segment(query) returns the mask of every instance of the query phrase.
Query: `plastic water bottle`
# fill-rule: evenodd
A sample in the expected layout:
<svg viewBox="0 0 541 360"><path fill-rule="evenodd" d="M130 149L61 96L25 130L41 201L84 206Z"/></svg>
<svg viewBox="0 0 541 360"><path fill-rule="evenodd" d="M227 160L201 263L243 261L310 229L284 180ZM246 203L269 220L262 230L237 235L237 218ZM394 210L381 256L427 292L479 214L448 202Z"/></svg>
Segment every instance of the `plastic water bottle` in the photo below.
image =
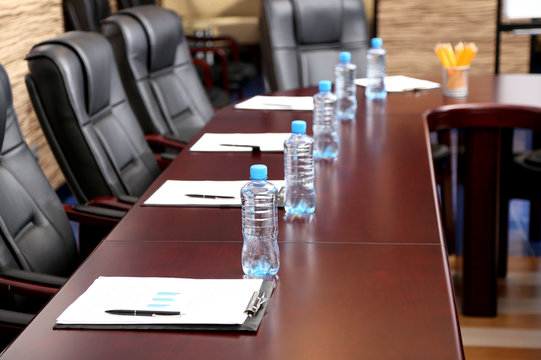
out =
<svg viewBox="0 0 541 360"><path fill-rule="evenodd" d="M313 96L314 101L313 120L314 150L314 159L328 159L332 160L338 156L339 150L338 125L337 112L337 100L335 95L331 91L331 82L327 80L323 80L319 82L319 93Z"/></svg>
<svg viewBox="0 0 541 360"><path fill-rule="evenodd" d="M284 168L286 187L284 204L286 213L294 215L310 214L315 211L314 165L313 152L313 141L311 137L306 135L306 122L301 120L296 120L292 122L292 134L284 143Z"/></svg>
<svg viewBox="0 0 541 360"><path fill-rule="evenodd" d="M264 277L268 275L276 275L279 269L279 250L277 241L278 227L277 209L278 193L276 188L272 183L267 181L267 167L264 165L252 165L250 169L250 175L251 181L244 185L241 190L242 214L242 231L244 241L242 251L242 267L245 274L257 277Z"/></svg>
<svg viewBox="0 0 541 360"><path fill-rule="evenodd" d="M356 90L356 86L355 82L357 70L357 66L351 63L351 52L341 52L339 56L339 62L335 67L335 94L337 97L337 109L338 119L343 120L354 120L357 108Z"/></svg>
<svg viewBox="0 0 541 360"><path fill-rule="evenodd" d="M373 38L371 41L371 49L368 50L367 55L367 68L366 75L368 79L368 83L365 90L365 96L369 99L378 99L385 98L387 95L385 88L384 81L386 74L386 51L382 47L382 38Z"/></svg>

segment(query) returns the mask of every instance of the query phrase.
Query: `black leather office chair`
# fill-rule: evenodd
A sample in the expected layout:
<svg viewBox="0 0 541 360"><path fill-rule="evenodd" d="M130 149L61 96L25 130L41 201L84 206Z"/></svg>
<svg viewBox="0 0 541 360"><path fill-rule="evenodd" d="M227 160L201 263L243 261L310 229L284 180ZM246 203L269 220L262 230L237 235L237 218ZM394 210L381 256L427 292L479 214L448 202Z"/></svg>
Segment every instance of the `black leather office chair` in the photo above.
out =
<svg viewBox="0 0 541 360"><path fill-rule="evenodd" d="M111 15L112 11L108 0L63 0L62 4L64 20L64 25L65 31L77 30L82 31L101 32L101 21ZM226 106L230 101L228 92L222 89L212 86L212 73L205 62L193 60L197 65L201 67L201 80L205 85L208 97L214 107L220 108Z"/></svg>
<svg viewBox="0 0 541 360"><path fill-rule="evenodd" d="M100 32L101 26L101 20L111 15L111 10L109 0L62 0L62 7L65 31L80 30L85 31Z"/></svg>
<svg viewBox="0 0 541 360"><path fill-rule="evenodd" d="M155 5L149 5L125 9L104 20L103 25L103 32L110 41L128 97L146 133L155 133L174 138L187 143L200 131L213 115L213 108L206 96L192 62L187 42L183 33L181 19L176 13Z"/></svg>
<svg viewBox="0 0 541 360"><path fill-rule="evenodd" d="M340 51L350 51L352 55L352 62L358 66L358 77L364 77L366 57L366 52L369 47L367 24L364 7L362 0L264 0L260 22L261 32L261 46L264 70L268 87L271 91L292 89L300 87L315 86L321 80L334 80L334 65L338 62Z"/></svg>
<svg viewBox="0 0 541 360"><path fill-rule="evenodd" d="M30 72L26 77L27 86L37 115L49 143L72 191L79 203L85 203L90 199L100 196L140 196L161 171L144 135L123 89L110 45L106 38L97 33L73 31L34 46L26 58Z"/></svg>
<svg viewBox="0 0 541 360"><path fill-rule="evenodd" d="M507 256L508 204L510 191L517 197L541 201L541 195L538 189L541 178L541 171L533 172L525 171L521 163L524 155L514 155L512 151L513 129L518 128L541 132L541 108L501 104L463 104L444 106L427 112L424 116L431 131L444 132L458 128L461 141L460 152L458 157L457 178L464 186L463 201L457 201L465 208L456 212L463 217L464 231L464 247L463 262L465 287L477 286L481 282L484 289L472 289L484 294L492 294L496 300L496 271L501 276L505 275ZM490 261L479 263L476 253L490 254ZM472 303L463 305L463 313L471 313L477 305ZM493 309L478 309L477 313L495 314L495 303ZM522 196L517 191L518 187L522 187ZM475 279L481 279L476 284ZM485 281L489 277L491 281Z"/></svg>
<svg viewBox="0 0 541 360"><path fill-rule="evenodd" d="M13 104L11 88L8 76L4 68L0 64L0 332L1 336L0 345L5 345L22 330L40 308L54 294L81 261L92 251L95 246L126 212L93 205L62 205L23 138ZM79 250L68 219L79 222Z"/></svg>
<svg viewBox="0 0 541 360"><path fill-rule="evenodd" d="M242 87L246 81L252 78L256 75L257 71L253 64L241 61L237 41L229 36L208 36L204 35L198 36L188 34L186 37L192 44L190 48L192 54L212 52L219 60L210 67L211 78L216 86L222 86L227 92L236 91L241 99L242 97ZM118 6L119 10L126 9L132 7L146 5L155 5L158 3L154 0L118 0Z"/></svg>
<svg viewBox="0 0 541 360"><path fill-rule="evenodd" d="M0 66L0 229L0 234L3 240L0 244L0 264L2 271L8 267L60 276L68 276L76 267L78 258L76 242L66 214L57 196L45 177L22 136L13 106L7 73Z"/></svg>
<svg viewBox="0 0 541 360"><path fill-rule="evenodd" d="M128 8L136 6L149 5L155 5L158 3L154 0L118 0L117 2L119 10Z"/></svg>
<svg viewBox="0 0 541 360"><path fill-rule="evenodd" d="M28 322L73 271L78 265L82 257L78 251L76 241L66 213L73 214L78 213L79 220L86 216L67 205L63 207L23 138L13 104L10 83L5 69L0 64L0 332L3 341L12 339ZM88 223L98 223L100 216L87 214ZM101 225L114 225L119 219L108 221L102 218ZM113 214L110 209L101 214ZM100 210L88 206L88 210Z"/></svg>

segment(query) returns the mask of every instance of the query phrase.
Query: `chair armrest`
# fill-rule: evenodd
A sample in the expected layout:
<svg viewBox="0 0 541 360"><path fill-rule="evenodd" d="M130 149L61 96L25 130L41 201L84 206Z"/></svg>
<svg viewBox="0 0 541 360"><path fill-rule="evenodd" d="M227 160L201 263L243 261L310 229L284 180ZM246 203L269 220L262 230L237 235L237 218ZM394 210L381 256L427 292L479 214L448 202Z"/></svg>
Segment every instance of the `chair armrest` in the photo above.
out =
<svg viewBox="0 0 541 360"><path fill-rule="evenodd" d="M98 196L88 201L85 205L95 206L103 208L107 208L112 209L126 211L130 210L133 204L137 203L137 199L135 196L133 201L126 201L118 197L110 196Z"/></svg>
<svg viewBox="0 0 541 360"><path fill-rule="evenodd" d="M230 91L229 86L229 82L227 66L227 58L225 53L222 49L214 47L191 47L190 49L191 55L200 52L213 52L219 57L220 61L221 72L223 83L223 88L229 95Z"/></svg>
<svg viewBox="0 0 541 360"><path fill-rule="evenodd" d="M33 284L15 280L3 278L0 273L0 289L7 293L12 293L45 299L47 299L55 295L58 289L57 287L53 287Z"/></svg>
<svg viewBox="0 0 541 360"><path fill-rule="evenodd" d="M167 137L157 134L146 134L145 137L146 141L151 145L156 145L177 150L182 150L186 147L186 143L179 141L181 140L174 139L174 137Z"/></svg>
<svg viewBox="0 0 541 360"><path fill-rule="evenodd" d="M239 49L237 41L233 38L228 36L214 36L206 37L208 36L199 37L192 35L187 35L186 37L188 41L194 42L207 41L220 42L224 42L228 44L231 50L233 57L233 61L236 62L240 61ZM217 47L217 45L215 44L212 46Z"/></svg>
<svg viewBox="0 0 541 360"><path fill-rule="evenodd" d="M121 203L133 205L134 204L139 200L139 198L135 196L125 195L120 195L116 197Z"/></svg>
<svg viewBox="0 0 541 360"><path fill-rule="evenodd" d="M160 169L164 170L165 169L171 164L172 161L173 160L168 157L167 153L154 153L154 157Z"/></svg>
<svg viewBox="0 0 541 360"><path fill-rule="evenodd" d="M59 276L17 269L11 268L7 268L0 273L0 277L8 280L12 280L40 286L54 288L56 289L60 287L65 283L67 279L63 277Z"/></svg>
<svg viewBox="0 0 541 360"><path fill-rule="evenodd" d="M15 269L5 269L0 275L0 288L4 289L10 292L18 294L43 298L49 298L55 294L61 286L65 283L66 279L64 278L52 275L32 272Z"/></svg>
<svg viewBox="0 0 541 360"><path fill-rule="evenodd" d="M192 59L193 64L200 67L202 69L203 75L203 81L205 88L209 89L213 87L212 80L210 70L207 63L205 61L198 59Z"/></svg>
<svg viewBox="0 0 541 360"><path fill-rule="evenodd" d="M70 205L64 204L63 206L69 220L84 224L109 227L114 227L124 215L126 211L91 205Z"/></svg>
<svg viewBox="0 0 541 360"><path fill-rule="evenodd" d="M35 315L36 314L31 314L13 311L8 310L0 309L0 327L19 328L19 331L26 327Z"/></svg>

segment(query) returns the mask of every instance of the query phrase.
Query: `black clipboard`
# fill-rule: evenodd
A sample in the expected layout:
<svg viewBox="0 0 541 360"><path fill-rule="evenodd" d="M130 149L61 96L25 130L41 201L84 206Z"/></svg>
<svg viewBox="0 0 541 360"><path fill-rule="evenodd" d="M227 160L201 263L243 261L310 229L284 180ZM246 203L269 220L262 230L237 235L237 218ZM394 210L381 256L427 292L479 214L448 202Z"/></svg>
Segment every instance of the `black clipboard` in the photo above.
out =
<svg viewBox="0 0 541 360"><path fill-rule="evenodd" d="M264 293L267 300L260 305L259 309L255 315L246 318L245 322L241 324L226 325L222 324L55 324L52 329L73 329L96 330L132 330L171 331L202 331L235 332L257 332L264 316L269 302L275 286L275 280L265 280L262 284L259 293Z"/></svg>

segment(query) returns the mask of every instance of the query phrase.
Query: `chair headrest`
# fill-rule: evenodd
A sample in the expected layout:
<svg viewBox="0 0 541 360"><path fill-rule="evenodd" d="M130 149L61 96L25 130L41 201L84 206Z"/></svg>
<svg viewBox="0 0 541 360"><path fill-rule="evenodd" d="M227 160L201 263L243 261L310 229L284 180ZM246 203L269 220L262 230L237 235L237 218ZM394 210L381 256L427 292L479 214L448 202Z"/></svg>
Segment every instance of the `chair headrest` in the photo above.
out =
<svg viewBox="0 0 541 360"><path fill-rule="evenodd" d="M62 0L63 14L66 31L71 30L78 30L100 32L100 21L111 15L111 8L108 0Z"/></svg>
<svg viewBox="0 0 541 360"><path fill-rule="evenodd" d="M292 0L294 15L296 39L298 44L303 45L325 43L339 42L342 36L343 12L342 0Z"/></svg>
<svg viewBox="0 0 541 360"><path fill-rule="evenodd" d="M75 53L81 62L85 79L85 101L88 114L91 116L101 111L110 104L111 80L111 65L114 61L112 50L108 41L103 35L96 33L77 31L70 31L56 38L42 42L34 46L34 49L40 46L49 44L65 46ZM32 51L25 57L30 60L35 56L40 56Z"/></svg>
<svg viewBox="0 0 541 360"><path fill-rule="evenodd" d="M156 5L146 5L122 10L118 13L129 15L138 21L145 31L150 50L148 62L149 66L149 72L157 71L174 64L177 45L180 43L184 35L180 17L172 11L168 10Z"/></svg>
<svg viewBox="0 0 541 360"><path fill-rule="evenodd" d="M6 71L4 67L0 63L0 154L2 151L2 147L6 128L7 118L7 112L10 105L12 101L12 96L10 87L9 78Z"/></svg>

